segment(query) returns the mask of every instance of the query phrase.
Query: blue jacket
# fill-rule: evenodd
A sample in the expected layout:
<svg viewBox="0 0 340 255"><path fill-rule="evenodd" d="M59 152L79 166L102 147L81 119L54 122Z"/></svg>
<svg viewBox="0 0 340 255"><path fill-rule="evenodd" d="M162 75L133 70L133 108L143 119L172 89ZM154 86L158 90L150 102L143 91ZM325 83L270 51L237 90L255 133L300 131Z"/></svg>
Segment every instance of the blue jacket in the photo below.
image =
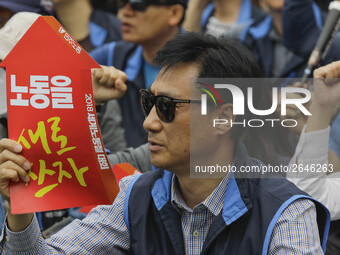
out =
<svg viewBox="0 0 340 255"><path fill-rule="evenodd" d="M128 147L136 147L147 142L147 134L143 127L143 122L145 118L142 112L139 101L139 90L146 87L145 84L143 70L143 64L142 47L123 41L112 42L92 51L91 56L100 64L114 67L125 72L128 78L127 84L128 90L122 98L118 100L123 116L123 126L125 130L125 136Z"/></svg>
<svg viewBox="0 0 340 255"><path fill-rule="evenodd" d="M243 40L253 53L266 77L272 77L272 70L274 58L274 47L276 42L271 39L269 35L273 27L273 20L271 16L268 16L264 19L255 21L245 28L241 40ZM284 68L280 73L279 77L286 78L301 77L307 61L306 59L298 55L294 54L286 63Z"/></svg>
<svg viewBox="0 0 340 255"><path fill-rule="evenodd" d="M293 51L297 54L308 59L316 43L321 32L322 26L326 17L326 13L320 11L315 3L311 0L285 0L282 14L284 39L283 41L286 47ZM340 59L340 34L338 33L327 55L325 61L321 64L329 63L332 61Z"/></svg>
<svg viewBox="0 0 340 255"><path fill-rule="evenodd" d="M122 40L121 32L120 21L116 16L111 13L97 9L94 9L91 15L90 20L89 26L90 30L90 40L92 44L95 48L100 46L108 42Z"/></svg>
<svg viewBox="0 0 340 255"><path fill-rule="evenodd" d="M252 5L251 0L243 0L237 22L238 24L242 23L245 25L239 37L239 39L247 45L253 53L259 64L266 78L267 77L271 77L274 57L274 43L269 36L269 33L273 26L272 17L265 13L257 7ZM282 71L279 77L296 77L303 71L306 61L302 56L294 55L290 60ZM210 3L205 9L202 14L201 21L201 27L203 31L205 31L208 20L211 16L215 8L214 3Z"/></svg>
<svg viewBox="0 0 340 255"><path fill-rule="evenodd" d="M226 191L223 208L210 227L201 254L267 254L269 242L275 223L285 208L294 201L300 198L312 198L285 179L273 178L269 179L259 178L254 179L244 178L234 178L230 177ZM172 206L170 199L171 189L172 173L159 169L136 177L130 184L127 190L124 205L124 220L130 232L132 254L144 254L181 255L185 253L180 216L176 209ZM329 226L329 212L319 203L315 201L317 210L319 231L323 249L325 248ZM235 165L238 170L241 165L260 165L259 161L249 158L244 145L238 145L235 157Z"/></svg>

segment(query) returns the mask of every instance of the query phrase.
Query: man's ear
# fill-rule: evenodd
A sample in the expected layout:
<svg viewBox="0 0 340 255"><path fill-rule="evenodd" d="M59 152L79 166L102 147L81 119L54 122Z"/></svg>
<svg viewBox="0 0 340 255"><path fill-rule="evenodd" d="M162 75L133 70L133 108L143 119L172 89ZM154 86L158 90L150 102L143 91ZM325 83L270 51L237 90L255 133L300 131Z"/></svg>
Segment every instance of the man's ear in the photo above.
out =
<svg viewBox="0 0 340 255"><path fill-rule="evenodd" d="M169 6L169 19L168 24L173 27L178 26L182 19L184 14L184 8L183 6L179 4L177 4Z"/></svg>
<svg viewBox="0 0 340 255"><path fill-rule="evenodd" d="M218 110L216 119L224 120L222 121L226 124L218 124L215 126L215 130L217 135L223 135L231 131L232 125L231 127L231 123L235 121L236 117L236 115L233 115L233 104L231 103L226 103L228 104L223 104ZM226 122L227 120L227 124Z"/></svg>

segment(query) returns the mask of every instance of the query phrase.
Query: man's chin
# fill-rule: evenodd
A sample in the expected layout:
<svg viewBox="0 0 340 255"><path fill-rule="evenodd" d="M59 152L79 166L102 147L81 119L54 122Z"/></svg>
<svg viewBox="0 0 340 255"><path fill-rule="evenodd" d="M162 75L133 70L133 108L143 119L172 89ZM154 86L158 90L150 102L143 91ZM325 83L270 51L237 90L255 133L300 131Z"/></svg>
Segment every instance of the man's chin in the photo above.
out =
<svg viewBox="0 0 340 255"><path fill-rule="evenodd" d="M156 158L158 157L153 157L151 152L151 158L150 156L151 162L151 164L156 168L166 169L166 167L167 165L162 162L161 161Z"/></svg>
<svg viewBox="0 0 340 255"><path fill-rule="evenodd" d="M129 33L122 33L122 38L124 41L136 44L140 44L140 40L137 39L133 34Z"/></svg>
<svg viewBox="0 0 340 255"><path fill-rule="evenodd" d="M163 165L156 161L152 161L151 159L151 163L153 167L158 168L164 168L162 167Z"/></svg>

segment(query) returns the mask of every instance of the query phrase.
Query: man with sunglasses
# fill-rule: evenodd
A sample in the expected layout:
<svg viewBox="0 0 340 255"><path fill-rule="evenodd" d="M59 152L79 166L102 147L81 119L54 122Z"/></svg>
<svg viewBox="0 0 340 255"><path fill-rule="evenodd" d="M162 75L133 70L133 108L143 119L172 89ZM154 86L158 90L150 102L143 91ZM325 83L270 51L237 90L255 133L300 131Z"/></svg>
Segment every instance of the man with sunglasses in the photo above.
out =
<svg viewBox="0 0 340 255"><path fill-rule="evenodd" d="M73 253L78 254L160 254L164 255L205 254L322 254L327 236L329 217L326 209L285 179L273 179L263 178L257 179L237 177L230 173L220 178L190 178L190 158L193 154L200 156L199 160L212 164L220 163L234 165L238 168L242 165L255 166L261 163L248 157L245 148L239 140L242 133L227 125L212 130L208 121L197 123L192 118L192 114L200 114L200 90L191 86L191 78L226 77L231 78L256 77L260 75L259 67L250 52L236 42L189 33L171 40L157 53L156 62L164 66L149 90L140 90L140 100L145 117L144 126L147 132L152 164L159 169L140 175L126 177L120 181L120 191L112 205L95 207L83 221L76 220L48 240L42 238L39 231L36 218L33 214L15 215L8 212L5 232L0 247L2 254L25 252L31 254ZM13 140L0 140L0 192L8 201L10 196L8 189L9 181L25 180L28 175L24 167L27 160L20 155L21 146ZM209 108L208 118L235 118L232 112L233 102L224 99L220 108ZM190 142L192 136L199 138ZM194 127L191 132L190 125Z"/></svg>
<svg viewBox="0 0 340 255"><path fill-rule="evenodd" d="M157 75L161 68L153 63L153 59L156 53L167 41L180 32L180 25L184 18L187 0L122 0L120 3L121 30L123 41L109 43L91 52L91 56L101 65L112 66L116 69L123 71L127 77L126 85L128 89L124 95L118 101L120 109L122 113L126 141L128 147L136 147L147 142L147 135L142 125L144 117L139 107L138 90L148 88ZM100 112L103 118L100 122L101 131L105 147L113 151L117 151L117 145L112 137L116 137L115 129L111 126L112 120L117 114L111 110L116 103L112 101L107 104L104 104ZM104 102L109 98L105 97L103 101L99 98L98 102Z"/></svg>

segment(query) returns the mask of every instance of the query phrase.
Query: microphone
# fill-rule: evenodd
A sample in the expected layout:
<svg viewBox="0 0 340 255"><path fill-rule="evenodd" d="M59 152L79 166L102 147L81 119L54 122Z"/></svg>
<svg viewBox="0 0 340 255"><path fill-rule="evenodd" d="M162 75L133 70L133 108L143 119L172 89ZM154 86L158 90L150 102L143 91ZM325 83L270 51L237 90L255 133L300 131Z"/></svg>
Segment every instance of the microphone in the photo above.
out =
<svg viewBox="0 0 340 255"><path fill-rule="evenodd" d="M312 71L320 61L320 59L324 59L331 45L336 34L340 28L340 1L332 1L329 5L329 11L326 19L325 24L322 29L322 31L308 61L307 67L305 68L301 83L303 84L306 83L307 79L312 72Z"/></svg>

